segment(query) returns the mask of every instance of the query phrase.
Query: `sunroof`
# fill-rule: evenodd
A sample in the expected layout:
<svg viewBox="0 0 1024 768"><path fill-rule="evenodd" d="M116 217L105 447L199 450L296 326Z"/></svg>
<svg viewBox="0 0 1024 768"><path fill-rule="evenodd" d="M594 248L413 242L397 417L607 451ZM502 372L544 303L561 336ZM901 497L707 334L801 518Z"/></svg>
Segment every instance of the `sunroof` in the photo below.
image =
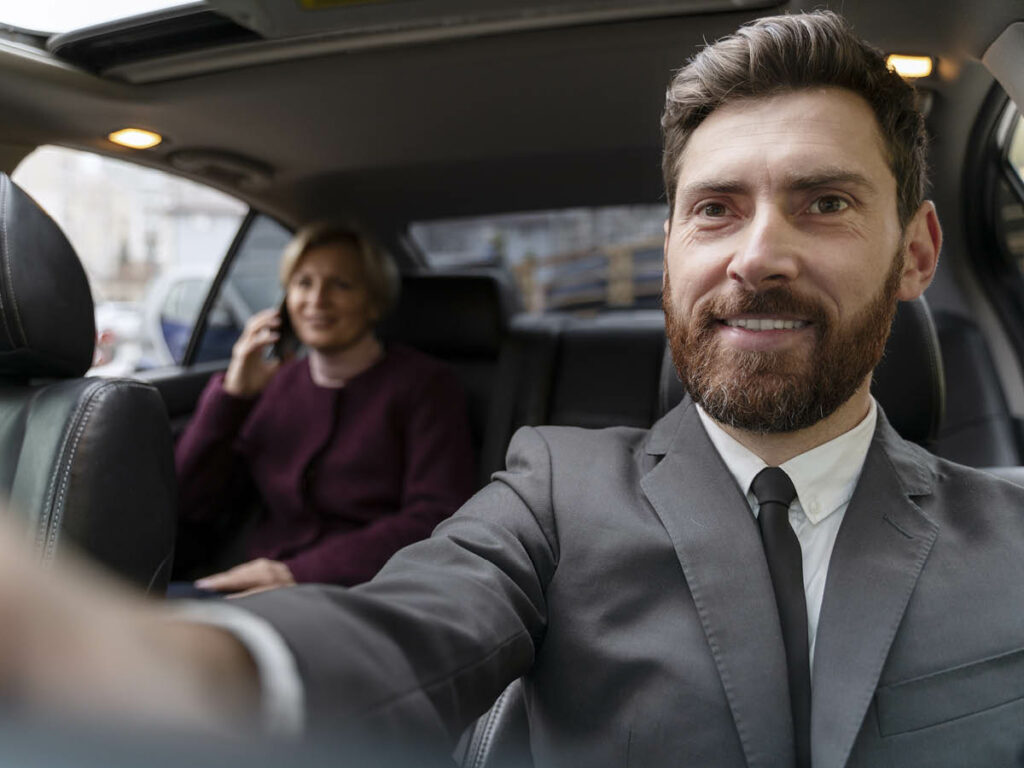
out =
<svg viewBox="0 0 1024 768"><path fill-rule="evenodd" d="M52 34L61 33L175 7L194 4L180 0L87 0L34 0L30 3L23 0L0 0L0 24L19 28L28 31Z"/></svg>

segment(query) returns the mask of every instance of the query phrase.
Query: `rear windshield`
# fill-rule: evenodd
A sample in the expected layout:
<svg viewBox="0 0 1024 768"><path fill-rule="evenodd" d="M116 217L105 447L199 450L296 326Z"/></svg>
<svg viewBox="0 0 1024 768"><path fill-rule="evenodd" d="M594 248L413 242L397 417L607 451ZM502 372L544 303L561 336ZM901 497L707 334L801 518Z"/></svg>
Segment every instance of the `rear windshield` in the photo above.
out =
<svg viewBox="0 0 1024 768"><path fill-rule="evenodd" d="M664 204L605 207L575 208L411 223L409 235L434 270L468 269L482 267L505 269L513 275L525 309L530 312L567 311L590 313L616 309L660 307L663 231L667 210Z"/></svg>

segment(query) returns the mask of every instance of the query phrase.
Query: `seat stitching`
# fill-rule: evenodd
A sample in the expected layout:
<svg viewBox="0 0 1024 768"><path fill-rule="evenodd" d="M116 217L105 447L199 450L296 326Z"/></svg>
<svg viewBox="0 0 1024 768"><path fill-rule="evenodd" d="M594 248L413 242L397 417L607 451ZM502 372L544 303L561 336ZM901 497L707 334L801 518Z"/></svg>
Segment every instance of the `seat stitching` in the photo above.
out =
<svg viewBox="0 0 1024 768"><path fill-rule="evenodd" d="M8 254L8 235L7 228L9 199L11 181L7 179L0 189L0 197L2 197L2 205L0 205L0 240L2 240L2 248L0 248L0 258L6 265L10 260ZM13 349L16 345L9 328L5 309L3 291L0 289L0 318L9 343Z"/></svg>
<svg viewBox="0 0 1024 768"><path fill-rule="evenodd" d="M22 344L27 344L27 338L20 318L20 314L15 293L15 289L11 267L11 259L5 257L4 262L4 266L7 276L7 281L11 299L10 308L20 334ZM3 214L3 222L6 229L7 216L5 207ZM5 242L6 240L6 231L5 233Z"/></svg>
<svg viewBox="0 0 1024 768"><path fill-rule="evenodd" d="M65 434L58 457L57 470L54 475L45 505L46 519L40 530L44 540L42 559L45 564L53 559L62 519L73 460L90 415L96 406L98 395L109 387L107 380L99 380L85 393L84 404L79 404L72 417L72 426Z"/></svg>
<svg viewBox="0 0 1024 768"><path fill-rule="evenodd" d="M474 759L473 768L482 768L484 762L493 742L499 719L505 708L509 696L507 687L499 697L493 708L488 712L483 733Z"/></svg>

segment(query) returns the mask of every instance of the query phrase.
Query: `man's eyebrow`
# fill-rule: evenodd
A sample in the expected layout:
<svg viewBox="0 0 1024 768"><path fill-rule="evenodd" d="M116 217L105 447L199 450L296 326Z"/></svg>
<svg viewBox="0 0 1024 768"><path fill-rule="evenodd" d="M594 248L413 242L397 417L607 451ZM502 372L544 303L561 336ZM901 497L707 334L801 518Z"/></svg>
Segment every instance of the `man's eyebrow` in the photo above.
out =
<svg viewBox="0 0 1024 768"><path fill-rule="evenodd" d="M701 194L738 194L748 191L749 186L737 180L719 179L705 179L687 183L676 192L678 197L689 197Z"/></svg>
<svg viewBox="0 0 1024 768"><path fill-rule="evenodd" d="M873 192L877 187L868 177L861 173L847 168L820 168L810 171L793 173L787 176L784 182L784 189L801 191L837 185L858 186ZM742 194L749 191L750 186L744 182L729 178L715 179L697 179L678 188L677 197L684 198L707 194Z"/></svg>
<svg viewBox="0 0 1024 768"><path fill-rule="evenodd" d="M837 185L852 185L862 187L869 191L875 191L875 184L865 175L853 170L838 168L824 168L811 171L792 174L787 177L785 183L785 188L799 191Z"/></svg>

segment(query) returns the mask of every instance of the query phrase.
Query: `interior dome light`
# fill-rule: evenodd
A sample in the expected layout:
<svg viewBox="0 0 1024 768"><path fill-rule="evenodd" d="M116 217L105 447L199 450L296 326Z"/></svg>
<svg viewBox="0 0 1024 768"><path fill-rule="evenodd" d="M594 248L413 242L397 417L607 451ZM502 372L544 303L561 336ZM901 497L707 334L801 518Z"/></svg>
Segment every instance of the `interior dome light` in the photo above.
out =
<svg viewBox="0 0 1024 768"><path fill-rule="evenodd" d="M159 134L146 130L135 128L126 128L111 133L107 136L110 141L119 145L135 149L145 149L153 147L161 143L163 139Z"/></svg>
<svg viewBox="0 0 1024 768"><path fill-rule="evenodd" d="M915 79L929 76L933 68L933 61L931 57L925 56L913 56L892 54L887 57L887 66L905 79Z"/></svg>

